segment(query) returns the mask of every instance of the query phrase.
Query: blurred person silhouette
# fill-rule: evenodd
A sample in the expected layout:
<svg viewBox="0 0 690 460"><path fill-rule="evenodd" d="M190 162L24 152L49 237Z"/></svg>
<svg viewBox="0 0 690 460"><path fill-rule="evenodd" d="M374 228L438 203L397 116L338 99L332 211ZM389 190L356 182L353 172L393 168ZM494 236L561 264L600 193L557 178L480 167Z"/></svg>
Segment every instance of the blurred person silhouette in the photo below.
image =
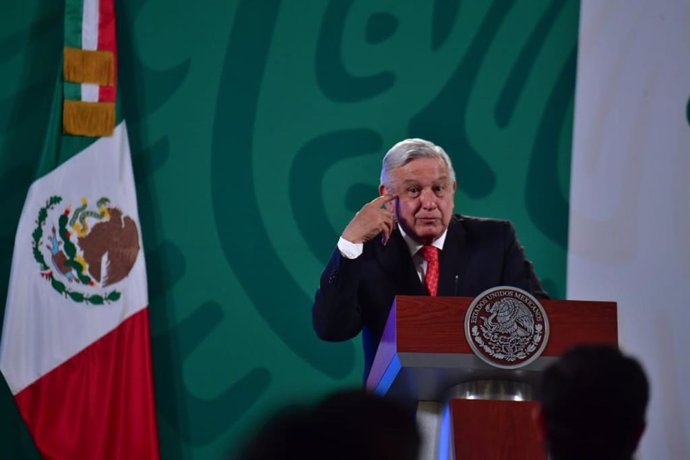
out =
<svg viewBox="0 0 690 460"><path fill-rule="evenodd" d="M361 389L338 390L314 405L295 405L284 408L275 413L246 443L236 460L417 460L421 441L413 410L392 400Z"/></svg>
<svg viewBox="0 0 690 460"><path fill-rule="evenodd" d="M540 404L536 419L551 460L628 460L633 457L645 428L645 413L649 398L649 384L641 365L634 359L624 355L615 347L600 345L577 346L567 352L555 363L546 369L542 376L538 400Z"/></svg>

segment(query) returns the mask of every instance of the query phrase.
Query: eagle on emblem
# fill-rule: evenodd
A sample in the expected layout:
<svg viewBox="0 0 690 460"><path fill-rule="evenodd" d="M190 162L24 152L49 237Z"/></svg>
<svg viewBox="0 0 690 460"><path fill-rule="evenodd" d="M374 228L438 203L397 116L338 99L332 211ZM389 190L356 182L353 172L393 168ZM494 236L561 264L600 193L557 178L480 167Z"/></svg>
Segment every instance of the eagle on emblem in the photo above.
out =
<svg viewBox="0 0 690 460"><path fill-rule="evenodd" d="M493 333L506 334L512 336L526 337L531 336L534 332L535 324L533 315L527 306L513 298L503 298L492 304L486 305L486 310L491 314L485 321L485 326Z"/></svg>
<svg viewBox="0 0 690 460"><path fill-rule="evenodd" d="M88 265L89 274L104 286L113 284L125 278L128 274L135 262L140 249L138 232L135 222L129 216L124 216L118 208L112 207L108 209L109 219L99 222L86 235L78 237L78 243L84 254L84 259Z"/></svg>
<svg viewBox="0 0 690 460"><path fill-rule="evenodd" d="M83 197L81 206L68 218L71 213L68 207L60 218L59 231L53 226L46 245L50 252L50 260L55 272L62 274L69 282L78 281L84 284L94 285L98 283L104 287L117 283L127 276L136 261L140 248L137 226L133 219L124 215L120 209L109 206L110 200L104 197L97 201L98 210L89 210L87 200Z"/></svg>

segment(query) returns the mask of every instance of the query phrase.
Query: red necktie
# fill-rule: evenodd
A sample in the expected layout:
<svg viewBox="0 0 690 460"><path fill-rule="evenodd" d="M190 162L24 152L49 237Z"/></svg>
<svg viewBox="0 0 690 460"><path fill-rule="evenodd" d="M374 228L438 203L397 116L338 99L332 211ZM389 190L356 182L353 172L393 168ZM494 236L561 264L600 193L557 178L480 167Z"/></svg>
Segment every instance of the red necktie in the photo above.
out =
<svg viewBox="0 0 690 460"><path fill-rule="evenodd" d="M425 276L425 284L430 295L435 296L437 295L437 291L439 275L439 267L438 248L428 244L421 249L422 255L427 264Z"/></svg>

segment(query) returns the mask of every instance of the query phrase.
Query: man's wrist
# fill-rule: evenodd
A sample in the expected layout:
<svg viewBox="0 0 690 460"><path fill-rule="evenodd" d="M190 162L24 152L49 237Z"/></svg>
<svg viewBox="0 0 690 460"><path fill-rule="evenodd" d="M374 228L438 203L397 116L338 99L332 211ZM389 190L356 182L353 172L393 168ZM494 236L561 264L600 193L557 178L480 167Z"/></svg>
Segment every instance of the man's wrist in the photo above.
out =
<svg viewBox="0 0 690 460"><path fill-rule="evenodd" d="M363 243L354 243L347 240L341 236L339 240L337 245L338 249L342 256L348 259L356 259L362 254L363 250Z"/></svg>

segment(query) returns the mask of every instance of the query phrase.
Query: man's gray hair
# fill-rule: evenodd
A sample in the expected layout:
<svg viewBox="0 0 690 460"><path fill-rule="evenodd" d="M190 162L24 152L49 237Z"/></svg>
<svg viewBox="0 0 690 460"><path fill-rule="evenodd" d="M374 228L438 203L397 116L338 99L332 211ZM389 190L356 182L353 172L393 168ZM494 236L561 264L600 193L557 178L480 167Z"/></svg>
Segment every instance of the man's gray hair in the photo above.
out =
<svg viewBox="0 0 690 460"><path fill-rule="evenodd" d="M390 188L389 179L390 174L393 170L419 158L437 158L443 161L448 168L451 181L456 182L455 173L450 159L444 149L426 140L418 138L409 138L401 141L395 144L386 154L383 159L380 180L380 184Z"/></svg>

